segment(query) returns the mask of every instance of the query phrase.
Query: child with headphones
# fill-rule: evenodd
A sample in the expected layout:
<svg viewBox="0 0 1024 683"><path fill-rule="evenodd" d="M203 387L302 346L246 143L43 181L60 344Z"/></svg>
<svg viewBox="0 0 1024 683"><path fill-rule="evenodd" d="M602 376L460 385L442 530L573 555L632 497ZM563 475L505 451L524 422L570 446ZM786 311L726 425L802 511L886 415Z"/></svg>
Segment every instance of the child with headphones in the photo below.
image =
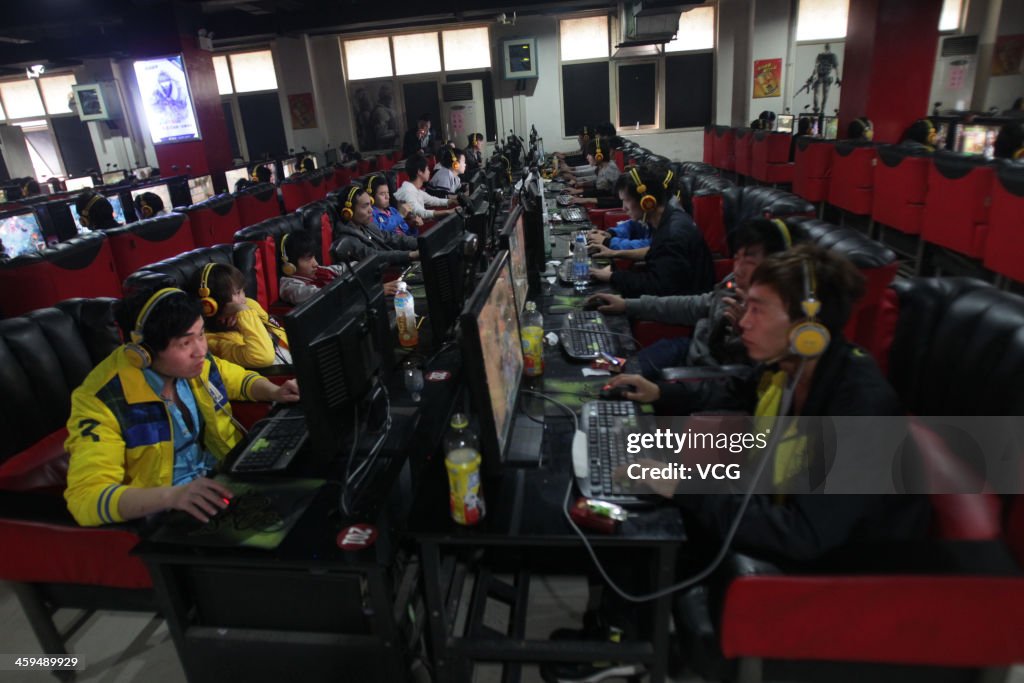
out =
<svg viewBox="0 0 1024 683"><path fill-rule="evenodd" d="M461 176L466 168L466 155L464 151L455 149L446 145L439 150L439 163L435 168L429 184L447 194L456 194L462 186Z"/></svg>
<svg viewBox="0 0 1024 683"><path fill-rule="evenodd" d="M296 230L281 237L278 251L281 262L280 270L282 274L279 284L279 297L288 304L297 305L311 298L322 288L346 272L347 268L342 265L321 266L317 260L317 247L311 234L304 230Z"/></svg>
<svg viewBox="0 0 1024 683"><path fill-rule="evenodd" d="M140 518L169 509L181 510L204 522L227 506L233 492L207 476L244 436L231 412L230 400L296 402L300 396L294 379L278 386L257 374L209 354L200 302L177 288L137 291L119 303L114 312L128 342L99 363L73 393L65 448L70 454L65 499L75 520L85 527Z"/></svg>
<svg viewBox="0 0 1024 683"><path fill-rule="evenodd" d="M935 146L937 133L934 125L929 119L925 118L916 121L905 130L898 146L913 150L930 153L935 151Z"/></svg>
<svg viewBox="0 0 1024 683"><path fill-rule="evenodd" d="M262 368L274 365L288 365L292 363L286 334L281 324L269 316L256 300L247 298L244 290L245 280L243 273L231 264L212 262L205 265L197 274L192 289L201 304L206 325L209 349L214 355L247 368Z"/></svg>
<svg viewBox="0 0 1024 683"><path fill-rule="evenodd" d="M367 191L372 199L371 205L374 220L379 228L385 232L414 236L418 233L417 229L423 225L423 219L411 213L405 205L391 206L390 188L386 177L380 174L375 174L370 177L367 183Z"/></svg>
<svg viewBox="0 0 1024 683"><path fill-rule="evenodd" d="M79 217L79 222L83 228L91 230L104 230L117 227L121 225L115 220L113 207L107 198L100 194L93 191L85 191L78 195L75 201L75 207Z"/></svg>
<svg viewBox="0 0 1024 683"><path fill-rule="evenodd" d="M137 217L141 220L150 218L166 214L165 206L160 196L152 192L143 192L135 197L134 202Z"/></svg>
<svg viewBox="0 0 1024 683"><path fill-rule="evenodd" d="M568 181L573 188L567 191L571 194L576 195L575 203L580 204L616 206L618 202L614 191L615 185L621 174L618 167L612 160L612 151L608 146L608 141L598 136L588 145L586 156L587 162L595 168L595 174L591 177L573 177Z"/></svg>
<svg viewBox="0 0 1024 683"><path fill-rule="evenodd" d="M645 250L618 253L646 261L646 269L612 272L611 267L591 268L591 277L596 281L609 283L625 297L632 298L646 295L698 294L709 291L715 282L710 252L700 232L688 214L675 202L670 202L675 175L670 170L659 165L646 165L642 167L633 167L617 179L615 189L631 220L642 222L650 227L652 235L650 246Z"/></svg>

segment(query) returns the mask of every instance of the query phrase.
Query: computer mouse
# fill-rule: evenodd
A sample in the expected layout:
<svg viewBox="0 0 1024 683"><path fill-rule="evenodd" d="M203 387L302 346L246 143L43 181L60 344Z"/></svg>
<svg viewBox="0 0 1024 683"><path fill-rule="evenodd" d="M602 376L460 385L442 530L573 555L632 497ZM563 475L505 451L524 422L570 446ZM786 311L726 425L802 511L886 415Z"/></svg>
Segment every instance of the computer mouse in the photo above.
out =
<svg viewBox="0 0 1024 683"><path fill-rule="evenodd" d="M596 310L605 303L603 299L597 298L592 298L585 301L581 306L582 310L588 311L592 311Z"/></svg>
<svg viewBox="0 0 1024 683"><path fill-rule="evenodd" d="M606 385L602 388L599 394L599 399L610 400L627 400L624 393L636 391L636 386L629 384L621 384L616 386Z"/></svg>
<svg viewBox="0 0 1024 683"><path fill-rule="evenodd" d="M228 516L232 511L235 505L235 498L229 498L225 497L221 499L225 504L226 506L222 508L216 505L216 510L214 514L209 516L209 522L215 522Z"/></svg>

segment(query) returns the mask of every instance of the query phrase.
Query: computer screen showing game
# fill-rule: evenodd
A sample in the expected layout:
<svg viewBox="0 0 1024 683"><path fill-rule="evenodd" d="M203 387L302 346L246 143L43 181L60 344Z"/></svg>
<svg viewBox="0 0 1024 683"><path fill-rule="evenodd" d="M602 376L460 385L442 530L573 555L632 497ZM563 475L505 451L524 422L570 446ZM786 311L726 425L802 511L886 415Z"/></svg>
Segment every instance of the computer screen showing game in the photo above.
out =
<svg viewBox="0 0 1024 683"><path fill-rule="evenodd" d="M250 179L250 173L247 167L233 169L225 172L225 176L228 188L231 192L235 191L235 186L238 181L242 179Z"/></svg>
<svg viewBox="0 0 1024 683"><path fill-rule="evenodd" d="M160 197L166 210L170 210L174 205L172 201L168 187L165 183L150 185L131 190L131 197L133 201L141 194L147 192L151 192Z"/></svg>
<svg viewBox="0 0 1024 683"><path fill-rule="evenodd" d="M31 210L12 214L0 215L0 240L7 255L12 258L26 254L35 253L39 250L39 246L45 242L39 222L36 216Z"/></svg>
<svg viewBox="0 0 1024 683"><path fill-rule="evenodd" d="M776 130L779 132L792 133L794 129L794 116L785 114L777 116L776 125Z"/></svg>
<svg viewBox="0 0 1024 683"><path fill-rule="evenodd" d="M108 195L104 195L111 205L113 209L114 219L120 224L126 224L126 220L122 202L119 194L112 194ZM78 232L89 232L90 229L82 226L78 212L74 201L67 204L69 210L77 228Z"/></svg>
<svg viewBox="0 0 1024 683"><path fill-rule="evenodd" d="M296 171L298 167L298 161L294 158L282 160L283 174L284 178L288 178L292 176Z"/></svg>
<svg viewBox="0 0 1024 683"><path fill-rule="evenodd" d="M512 278L507 252L501 252L494 260L469 301L462 315L461 330L464 366L470 386L473 406L478 413L480 422L480 438L484 472L490 474L498 470L503 461L512 427L519 385L523 370L523 360Z"/></svg>
<svg viewBox="0 0 1024 683"><path fill-rule="evenodd" d="M393 345L381 282L383 263L375 256L359 262L352 273L336 278L313 297L292 310L284 319L296 376L301 388L301 403L305 416L315 462L327 464L335 462L350 451L353 438L362 439L370 402L393 364Z"/></svg>
<svg viewBox="0 0 1024 683"><path fill-rule="evenodd" d="M189 179L188 184L193 204L201 202L214 196L215 193L211 175L206 175Z"/></svg>
<svg viewBox="0 0 1024 683"><path fill-rule="evenodd" d="M65 180L65 187L68 192L72 192L88 188L92 188L94 185L93 177L89 176L82 176L84 177L69 178Z"/></svg>
<svg viewBox="0 0 1024 683"><path fill-rule="evenodd" d="M981 155L991 159L994 155L994 146L999 130L999 126L981 125L964 125L960 135L958 151L963 153Z"/></svg>
<svg viewBox="0 0 1024 683"><path fill-rule="evenodd" d="M824 128L821 137L825 139L838 139L838 117L825 117L824 122Z"/></svg>
<svg viewBox="0 0 1024 683"><path fill-rule="evenodd" d="M465 302L468 287L466 282L472 272L475 254L466 254L475 248L477 236L465 231L462 217L457 214L449 214L425 235L419 237L417 247L419 251L427 300L427 307L433 348L438 348L450 336ZM473 240L472 247L467 243L467 239Z"/></svg>
<svg viewBox="0 0 1024 683"><path fill-rule="evenodd" d="M126 179L126 172L122 170L117 170L113 171L109 171L102 174L102 183L105 185L115 185L122 182Z"/></svg>
<svg viewBox="0 0 1024 683"><path fill-rule="evenodd" d="M522 209L518 208L510 213L499 236L499 248L508 249L517 311L521 313L525 306L528 290L528 281L525 244L525 229Z"/></svg>

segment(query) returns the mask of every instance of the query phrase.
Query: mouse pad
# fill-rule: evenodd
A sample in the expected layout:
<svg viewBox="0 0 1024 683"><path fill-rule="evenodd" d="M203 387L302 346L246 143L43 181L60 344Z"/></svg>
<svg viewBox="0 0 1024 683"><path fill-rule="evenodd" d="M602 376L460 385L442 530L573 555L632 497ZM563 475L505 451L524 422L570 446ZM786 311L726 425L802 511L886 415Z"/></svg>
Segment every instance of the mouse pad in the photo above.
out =
<svg viewBox="0 0 1024 683"><path fill-rule="evenodd" d="M320 479L276 479L269 481L239 481L219 474L215 479L235 492L230 506L205 524L184 512L174 511L166 515L149 540L160 543L174 543L218 547L246 547L272 550L281 543L312 501L316 493L325 482Z"/></svg>

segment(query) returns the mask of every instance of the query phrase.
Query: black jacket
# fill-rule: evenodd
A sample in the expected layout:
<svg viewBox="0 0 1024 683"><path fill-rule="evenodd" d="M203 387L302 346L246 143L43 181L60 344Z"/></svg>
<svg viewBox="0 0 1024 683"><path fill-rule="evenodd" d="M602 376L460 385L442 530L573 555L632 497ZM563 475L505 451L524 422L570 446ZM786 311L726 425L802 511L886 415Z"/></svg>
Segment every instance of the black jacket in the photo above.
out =
<svg viewBox="0 0 1024 683"><path fill-rule="evenodd" d="M924 496L896 495L830 495L808 494L787 496L780 504L770 495L754 495L739 527L732 546L734 550L786 565L810 563L846 546L923 537L929 529L929 508ZM902 414L896 394L886 381L870 356L861 349L840 338L834 340L818 363L806 403L801 414L808 416L894 416ZM676 500L699 535L707 533L712 543L720 543L735 517L742 499L742 495L679 495ZM739 387L751 399L755 396L756 380L748 380ZM753 402L747 404L752 413Z"/></svg>
<svg viewBox="0 0 1024 683"><path fill-rule="evenodd" d="M331 247L331 252L336 262L358 262L375 253L382 253L385 263L405 266L410 263L409 252L417 250L417 238L384 231L375 226L360 226L350 222L338 222L334 228L334 242Z"/></svg>
<svg viewBox="0 0 1024 683"><path fill-rule="evenodd" d="M653 231L650 248L645 260L646 268L613 273L610 283L624 298L636 298L646 294L659 296L700 294L708 291L714 286L714 272L710 253L701 233L688 214L675 202L669 202L665 207L660 223Z"/></svg>

